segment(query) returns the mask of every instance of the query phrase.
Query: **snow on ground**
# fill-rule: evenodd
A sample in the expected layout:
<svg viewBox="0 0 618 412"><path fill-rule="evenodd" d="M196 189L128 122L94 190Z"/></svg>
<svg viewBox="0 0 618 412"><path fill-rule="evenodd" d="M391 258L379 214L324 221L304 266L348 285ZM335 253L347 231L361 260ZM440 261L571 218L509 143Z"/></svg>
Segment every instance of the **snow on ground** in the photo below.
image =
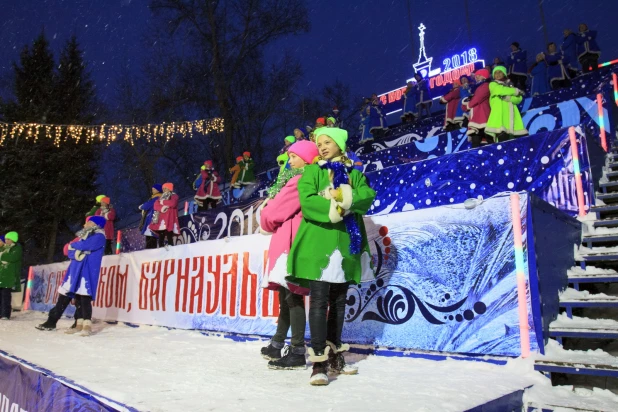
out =
<svg viewBox="0 0 618 412"><path fill-rule="evenodd" d="M561 386L551 387L548 382L546 385L538 384L526 390L524 394L524 406L539 408L543 406L559 405L561 408L552 408L552 410L563 412L578 410L591 410L609 412L616 412L618 403L618 396L608 390L596 388L592 390L581 388L574 388L571 386Z"/></svg>
<svg viewBox="0 0 618 412"><path fill-rule="evenodd" d="M578 266L573 266L570 270L566 271L568 276L580 276L585 275L583 276L598 275L613 275L618 274L615 270L611 269L598 268L594 266L589 266L587 264L585 270Z"/></svg>
<svg viewBox="0 0 618 412"><path fill-rule="evenodd" d="M575 316L571 319L565 314L559 314L556 320L550 323L550 330L561 329L581 329L588 328L612 330L618 330L618 321L611 319L592 319L584 317L579 317Z"/></svg>
<svg viewBox="0 0 618 412"><path fill-rule="evenodd" d="M572 288L566 288L564 291L560 292L559 297L560 301L563 302L577 300L593 300L614 301L618 300L617 296L606 295L605 293L593 294L588 291L579 291Z"/></svg>
<svg viewBox="0 0 618 412"><path fill-rule="evenodd" d="M545 347L545 355L536 355L536 358L541 361L548 362L556 361L557 362L566 362L580 364L595 364L610 365L618 368L618 358L615 357L600 349L592 350L565 350L560 344L554 340L550 339Z"/></svg>
<svg viewBox="0 0 618 412"><path fill-rule="evenodd" d="M0 349L64 376L97 393L141 410L156 411L255 411L276 410L311 411L462 411L523 388L548 381L539 373L533 371L532 359L513 359L503 366L480 362L448 360L440 361L394 357L350 355L350 360L359 366L359 376L337 376L328 387L312 387L308 383L311 370L297 371L271 371L258 353L265 341L235 342L229 339L206 336L194 331L174 330L148 326L133 328L120 324L94 323L95 336L83 337L62 333L72 322L61 319L58 332L35 331L34 326L45 319L44 313L16 313L11 321L0 322Z"/></svg>

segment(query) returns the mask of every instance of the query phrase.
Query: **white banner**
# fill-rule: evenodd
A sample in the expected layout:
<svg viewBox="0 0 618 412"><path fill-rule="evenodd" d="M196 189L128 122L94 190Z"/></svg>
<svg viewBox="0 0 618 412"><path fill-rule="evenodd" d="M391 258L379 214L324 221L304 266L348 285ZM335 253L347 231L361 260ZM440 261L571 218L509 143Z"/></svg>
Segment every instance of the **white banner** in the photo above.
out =
<svg viewBox="0 0 618 412"><path fill-rule="evenodd" d="M348 288L343 337L346 342L412 349L517 356L520 352L515 259L509 196L488 199L474 209L442 207L364 218L377 276L375 281ZM104 257L94 311L95 319L254 335L273 336L279 308L277 293L260 288L270 237L255 234L176 246L166 249L147 250ZM67 267L66 262L35 267L30 298L32 310L49 311L57 299L57 291ZM536 350L536 337L532 329L530 333L532 349ZM522 212L526 214L527 198L522 195ZM527 249L524 254L527 275Z"/></svg>
<svg viewBox="0 0 618 412"><path fill-rule="evenodd" d="M92 316L98 319L184 328L259 334L273 333L278 312L278 293L259 288L270 237L259 234L197 243L163 249L154 249L104 257ZM57 300L57 290L68 266L68 262L34 267L35 280L31 297L31 307L36 310L49 310Z"/></svg>

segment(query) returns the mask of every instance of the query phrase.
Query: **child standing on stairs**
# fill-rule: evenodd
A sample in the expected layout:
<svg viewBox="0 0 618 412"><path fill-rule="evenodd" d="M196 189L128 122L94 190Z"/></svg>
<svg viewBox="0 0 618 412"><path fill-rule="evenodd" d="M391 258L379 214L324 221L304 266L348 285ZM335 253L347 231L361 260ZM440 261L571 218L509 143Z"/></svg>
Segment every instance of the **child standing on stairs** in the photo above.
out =
<svg viewBox="0 0 618 412"><path fill-rule="evenodd" d="M341 341L348 285L374 279L370 252L363 220L363 216L372 204L376 194L368 184L365 176L353 167L352 162L345 156L348 131L338 128L319 128L315 133L320 159L318 164L306 166L298 184L299 199L303 218L288 257L288 286L291 292L310 290L311 295L309 319L311 335L311 344L309 360L313 362L313 370L310 380L311 385L328 385L328 381L327 370L351 374L357 373L355 369L346 367L343 354L350 346Z"/></svg>
<svg viewBox="0 0 618 412"><path fill-rule="evenodd" d="M313 163L318 156L318 149L314 143L305 140L297 142L290 146L288 152L291 169L287 170L269 191L269 195L260 214L260 222L261 230L272 234L268 253L267 272L262 287L279 291L279 314L277 322L277 330L269 345L261 350L262 356L270 360L267 366L271 369L288 369L305 368L306 364L305 355L305 342L304 338L306 322L305 306L303 296L309 294L309 290L304 290L301 294L291 292L288 288L286 278L287 274L287 260L292 243L302 219L301 208L297 186L305 167ZM292 332L291 341L291 346L285 356L281 357L281 352L290 327Z"/></svg>
<svg viewBox="0 0 618 412"><path fill-rule="evenodd" d="M73 297L75 300L77 309L82 316L76 320L76 328L71 329L69 333L81 332L81 336L89 336L92 332L91 326L92 312L92 302L96 297L101 264L105 248L105 234L103 230L107 220L101 216L92 216L85 224L83 229L76 234L81 239L70 244L68 248L68 256L71 260L59 290L58 300L55 306L50 310L47 321L37 326L38 330L55 330L58 322Z"/></svg>

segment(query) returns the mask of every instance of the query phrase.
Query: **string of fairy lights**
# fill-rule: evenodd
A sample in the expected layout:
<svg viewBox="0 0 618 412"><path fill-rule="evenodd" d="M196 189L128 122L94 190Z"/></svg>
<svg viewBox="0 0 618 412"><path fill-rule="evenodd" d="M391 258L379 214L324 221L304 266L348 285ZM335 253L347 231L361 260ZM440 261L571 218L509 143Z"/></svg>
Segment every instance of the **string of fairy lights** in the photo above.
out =
<svg viewBox="0 0 618 412"><path fill-rule="evenodd" d="M113 142L127 141L133 146L137 140L144 139L149 143L162 140L167 141L173 138L193 138L194 132L204 135L223 132L224 128L223 118L213 118L213 119L138 125L61 125L34 123L10 123L0 122L0 147L12 140L24 139L34 142L44 139L52 140L54 145L58 147L64 143L77 143L81 141L88 143L103 143L108 145Z"/></svg>

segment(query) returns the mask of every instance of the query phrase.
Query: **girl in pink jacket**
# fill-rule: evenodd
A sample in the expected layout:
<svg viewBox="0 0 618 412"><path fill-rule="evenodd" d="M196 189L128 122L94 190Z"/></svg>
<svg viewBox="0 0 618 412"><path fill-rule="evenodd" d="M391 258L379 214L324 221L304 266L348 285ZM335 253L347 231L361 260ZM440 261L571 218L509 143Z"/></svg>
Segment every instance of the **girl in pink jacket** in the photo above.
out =
<svg viewBox="0 0 618 412"><path fill-rule="evenodd" d="M262 356L270 361L267 366L272 369L297 369L306 367L304 334L306 325L306 317L303 296L289 292L285 278L287 274L287 257L302 218L297 185L305 166L312 163L319 155L316 144L305 140L297 142L290 146L288 152L291 169L283 172L284 174L269 191L269 197L264 204L260 217L260 223L262 231L272 233L268 254L267 269L262 287L279 291L279 302L280 308L276 333L272 338L268 346L261 349ZM290 327L292 332L291 341L291 347L283 357L281 353Z"/></svg>
<svg viewBox="0 0 618 412"><path fill-rule="evenodd" d="M222 198L219 187L221 180L216 170L214 170L213 163L211 160L207 160L201 167L201 171L194 183L194 189L197 191L194 197L198 206L198 211L204 211L209 209L209 207L214 209L221 198Z"/></svg>

